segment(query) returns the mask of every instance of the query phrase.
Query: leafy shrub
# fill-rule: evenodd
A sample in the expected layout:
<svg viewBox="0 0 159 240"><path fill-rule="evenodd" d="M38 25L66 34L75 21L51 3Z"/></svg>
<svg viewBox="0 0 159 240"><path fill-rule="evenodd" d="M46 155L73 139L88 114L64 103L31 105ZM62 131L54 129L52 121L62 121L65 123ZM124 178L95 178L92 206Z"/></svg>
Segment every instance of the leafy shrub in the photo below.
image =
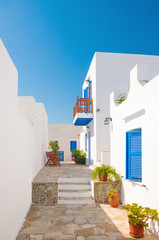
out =
<svg viewBox="0 0 159 240"><path fill-rule="evenodd" d="M80 164L85 164L86 160L86 153L82 152L84 151L82 150L75 149L71 151L73 156L73 158L75 162L75 163Z"/></svg>

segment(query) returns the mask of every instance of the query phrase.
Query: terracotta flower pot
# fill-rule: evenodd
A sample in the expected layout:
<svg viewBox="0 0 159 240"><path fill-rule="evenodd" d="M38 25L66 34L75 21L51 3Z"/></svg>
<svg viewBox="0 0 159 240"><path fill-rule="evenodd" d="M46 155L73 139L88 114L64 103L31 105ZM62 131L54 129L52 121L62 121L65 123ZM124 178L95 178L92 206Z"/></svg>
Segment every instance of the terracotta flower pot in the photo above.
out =
<svg viewBox="0 0 159 240"><path fill-rule="evenodd" d="M109 197L109 202L111 206L111 207L116 208L118 207L119 199L119 197L117 196L115 197Z"/></svg>
<svg viewBox="0 0 159 240"><path fill-rule="evenodd" d="M130 233L131 236L137 238L145 237L144 236L144 227L141 225L133 225L129 223Z"/></svg>
<svg viewBox="0 0 159 240"><path fill-rule="evenodd" d="M105 173L103 177L99 174L98 174L100 182L101 181L107 181L108 177L109 176Z"/></svg>

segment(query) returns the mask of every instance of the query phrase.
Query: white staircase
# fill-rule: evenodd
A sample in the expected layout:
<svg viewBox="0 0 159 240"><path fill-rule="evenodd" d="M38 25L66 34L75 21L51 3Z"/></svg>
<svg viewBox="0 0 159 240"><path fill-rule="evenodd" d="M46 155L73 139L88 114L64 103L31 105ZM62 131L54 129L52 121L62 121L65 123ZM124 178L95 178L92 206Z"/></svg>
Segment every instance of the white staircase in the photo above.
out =
<svg viewBox="0 0 159 240"><path fill-rule="evenodd" d="M95 202L92 198L91 187L90 183L90 179L86 178L59 178L58 183L58 204L94 204Z"/></svg>

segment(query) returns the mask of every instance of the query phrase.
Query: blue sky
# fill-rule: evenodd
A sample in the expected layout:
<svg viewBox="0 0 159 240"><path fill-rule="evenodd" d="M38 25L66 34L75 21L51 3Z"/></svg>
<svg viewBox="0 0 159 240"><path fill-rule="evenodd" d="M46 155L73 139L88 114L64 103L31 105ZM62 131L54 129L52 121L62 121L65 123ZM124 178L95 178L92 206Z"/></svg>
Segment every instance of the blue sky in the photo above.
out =
<svg viewBox="0 0 159 240"><path fill-rule="evenodd" d="M81 96L81 88L92 58L96 51L107 52L146 54L159 55L159 0L153 0L76 0L0 0L0 36L19 72L19 79L18 94L21 96L34 96L36 101L44 103L48 116L49 123L62 123L71 124L73 116L73 108L75 104L77 96Z"/></svg>

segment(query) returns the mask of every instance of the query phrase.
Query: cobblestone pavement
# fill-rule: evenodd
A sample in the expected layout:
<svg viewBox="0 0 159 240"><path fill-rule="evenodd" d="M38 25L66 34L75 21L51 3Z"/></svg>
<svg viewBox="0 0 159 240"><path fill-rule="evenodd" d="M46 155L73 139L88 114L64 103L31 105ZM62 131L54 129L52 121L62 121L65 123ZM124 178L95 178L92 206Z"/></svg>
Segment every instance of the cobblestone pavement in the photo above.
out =
<svg viewBox="0 0 159 240"><path fill-rule="evenodd" d="M30 210L16 240L127 240L132 239L129 235L129 230L128 225L127 214L120 205L118 208L112 208L108 205L104 204L98 205L56 205L48 206L32 205ZM146 231L145 236L142 240L157 240L157 238L148 231Z"/></svg>
<svg viewBox="0 0 159 240"><path fill-rule="evenodd" d="M66 162L62 163L61 161L61 166L52 166L54 167L47 166L42 168L34 179L33 181L34 183L39 182L44 182L42 183L49 182L57 182L58 180L58 178L64 178L66 177L71 178L69 177L76 178L91 178L91 171L88 166L84 165L78 165L73 162Z"/></svg>

